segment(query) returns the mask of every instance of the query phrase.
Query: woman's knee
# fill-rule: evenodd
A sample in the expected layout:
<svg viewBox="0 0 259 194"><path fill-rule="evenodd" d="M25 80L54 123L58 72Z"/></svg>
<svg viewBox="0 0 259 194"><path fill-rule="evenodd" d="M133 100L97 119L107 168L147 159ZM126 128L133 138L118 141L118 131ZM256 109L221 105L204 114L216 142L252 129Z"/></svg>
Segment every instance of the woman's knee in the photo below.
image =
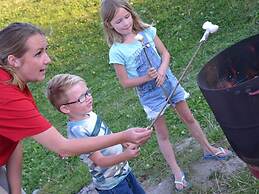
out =
<svg viewBox="0 0 259 194"><path fill-rule="evenodd" d="M10 192L9 191L7 179L6 170L4 166L1 166L0 169L0 193L4 193L4 190L6 194Z"/></svg>

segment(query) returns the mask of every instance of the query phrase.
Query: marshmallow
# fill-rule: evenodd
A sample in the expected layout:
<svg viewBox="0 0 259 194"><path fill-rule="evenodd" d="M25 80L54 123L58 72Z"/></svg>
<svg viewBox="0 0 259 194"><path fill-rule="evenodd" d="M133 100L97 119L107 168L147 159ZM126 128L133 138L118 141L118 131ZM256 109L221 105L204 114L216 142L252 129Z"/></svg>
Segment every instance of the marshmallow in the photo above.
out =
<svg viewBox="0 0 259 194"><path fill-rule="evenodd" d="M211 23L212 22L207 21L203 24L202 28L210 33L213 33L217 31L219 27L217 27L219 26Z"/></svg>
<svg viewBox="0 0 259 194"><path fill-rule="evenodd" d="M144 41L144 37L140 34L137 34L134 38L138 41L143 42Z"/></svg>
<svg viewBox="0 0 259 194"><path fill-rule="evenodd" d="M203 24L202 28L206 31L205 32L203 36L200 41L201 42L206 41L210 33L214 33L218 30L219 26L211 23L212 22L207 21Z"/></svg>

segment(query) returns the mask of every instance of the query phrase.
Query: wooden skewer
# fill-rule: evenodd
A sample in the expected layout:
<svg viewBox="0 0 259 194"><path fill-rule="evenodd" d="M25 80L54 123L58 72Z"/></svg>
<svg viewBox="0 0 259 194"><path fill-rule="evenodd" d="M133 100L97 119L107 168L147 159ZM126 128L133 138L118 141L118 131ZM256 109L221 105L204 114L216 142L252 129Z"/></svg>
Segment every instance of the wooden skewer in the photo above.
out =
<svg viewBox="0 0 259 194"><path fill-rule="evenodd" d="M191 58L189 62L185 68L182 74L178 80L178 81L174 89L171 93L167 98L167 100L165 104L162 108L158 114L155 119L152 120L151 124L146 128L151 129L152 129L152 128L154 124L160 116L165 109L170 99L175 93L177 88L180 84L180 83L183 79L191 65L199 50L202 45L206 40L202 41L200 41L198 46L196 50ZM207 149L213 154L214 153L212 149L210 148ZM219 160L222 164L224 164L223 161Z"/></svg>
<svg viewBox="0 0 259 194"><path fill-rule="evenodd" d="M182 80L190 67L193 61L193 60L197 54L201 46L205 41L201 41L203 42L200 42L195 52L187 65L184 70L184 71L178 80L178 81L174 89L170 94L167 99L166 103L165 104L162 108L158 114L155 119L153 119L151 123L148 127L148 129L151 129L152 128L154 124L160 116L165 109L167 104L168 104L169 100L175 93L177 88L180 84L180 80L181 82Z"/></svg>

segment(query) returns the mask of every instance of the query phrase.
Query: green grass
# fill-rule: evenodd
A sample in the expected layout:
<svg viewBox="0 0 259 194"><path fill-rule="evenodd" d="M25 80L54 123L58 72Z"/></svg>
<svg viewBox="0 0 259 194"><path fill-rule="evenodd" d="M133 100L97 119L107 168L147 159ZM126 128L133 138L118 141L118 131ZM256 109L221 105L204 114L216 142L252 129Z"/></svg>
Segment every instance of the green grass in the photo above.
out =
<svg viewBox="0 0 259 194"><path fill-rule="evenodd" d="M32 84L30 86L41 112L65 135L66 125L66 117L55 111L47 101L43 93L46 83L54 74L68 72L79 75L86 79L93 92L95 110L103 118L113 131L119 131L129 127L138 126L145 126L149 124L132 90L123 90L119 85L112 67L108 65L108 47L104 39L98 11L99 0L16 0L12 3L8 0L1 0L0 24L1 28L12 22L18 21L34 23L44 28L47 33L50 46L49 51L53 62L49 67L46 80L42 83ZM215 121L214 117L199 90L196 83L196 77L201 68L208 60L227 47L243 39L259 32L259 3L255 0L220 0L216 1L196 0L173 0L165 0L161 1L153 0L133 0L133 5L144 21L155 24L160 38L166 45L172 56L172 69L178 78L194 52L203 32L201 26L207 20L220 26L219 32L209 38L208 42L204 44L182 84L191 94L191 98L188 101L194 115L201 123L211 142L217 142L225 136ZM91 181L87 170L77 157L62 160L54 154L46 150L31 140L24 140L24 156L23 185L28 193L38 187L43 189L43 193L58 193L62 194L75 193L86 184ZM159 180L169 175L169 169L166 165L164 160L159 152L155 136L142 148L141 156L129 162L140 179ZM227 188L227 193L254 193L259 184L248 175L248 170L237 174L234 179L228 178L219 179ZM172 111L167 111L166 116L172 142L177 142L188 135L186 128ZM191 160L197 160L197 156L189 160L178 156L179 162L185 166L191 165ZM216 187L207 193L219 193ZM193 193L200 193L199 188Z"/></svg>

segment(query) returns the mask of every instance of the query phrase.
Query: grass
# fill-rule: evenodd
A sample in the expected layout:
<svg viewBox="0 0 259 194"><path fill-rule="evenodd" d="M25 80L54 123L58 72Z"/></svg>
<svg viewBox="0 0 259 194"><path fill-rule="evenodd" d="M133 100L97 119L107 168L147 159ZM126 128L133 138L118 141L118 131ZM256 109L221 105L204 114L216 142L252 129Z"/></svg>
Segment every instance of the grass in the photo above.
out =
<svg viewBox="0 0 259 194"><path fill-rule="evenodd" d="M67 72L80 75L86 79L93 92L95 110L103 118L113 131L119 131L129 127L138 126L145 126L149 124L143 112L133 91L122 89L119 85L112 67L108 65L108 47L104 39L98 11L99 0L14 0L11 4L10 0L1 0L0 24L1 28L12 22L18 21L34 23L44 28L47 33L50 47L49 52L53 61L48 70L47 77L44 82L30 85L40 110L53 124L57 128L65 135L66 127L66 118L52 108L45 98L43 93L46 83L54 74ZM154 24L158 30L158 34L172 55L172 70L178 78L193 54L197 44L203 33L201 26L207 20L220 26L219 32L211 36L206 44L201 49L190 70L182 83L186 90L192 94L188 102L195 116L200 121L211 143L224 139L223 133L215 121L214 117L199 90L196 83L196 75L208 60L227 47L243 39L259 32L259 3L255 0L231 0L227 1L221 0L216 1L194 0L187 1L169 0L158 1L154 0L133 0L132 4L144 21ZM41 188L44 193L55 193L65 194L78 192L80 188L91 181L87 170L77 157L62 160L54 154L46 150L32 140L24 140L24 151L23 186L29 194L34 188ZM153 136L149 142L143 146L140 157L129 162L135 171L136 175L142 179L148 179L157 181L169 175L169 169L166 165L164 160L159 152L155 136ZM259 185L249 174L246 169L233 177L220 177L219 182L227 188L227 193L256 193ZM166 114L171 140L175 143L188 136L186 129L173 112L167 110ZM185 166L191 165L191 161L198 160L196 155L189 158L178 157L179 163ZM213 188L207 193L220 193L218 188ZM201 193L198 188L192 193Z"/></svg>

